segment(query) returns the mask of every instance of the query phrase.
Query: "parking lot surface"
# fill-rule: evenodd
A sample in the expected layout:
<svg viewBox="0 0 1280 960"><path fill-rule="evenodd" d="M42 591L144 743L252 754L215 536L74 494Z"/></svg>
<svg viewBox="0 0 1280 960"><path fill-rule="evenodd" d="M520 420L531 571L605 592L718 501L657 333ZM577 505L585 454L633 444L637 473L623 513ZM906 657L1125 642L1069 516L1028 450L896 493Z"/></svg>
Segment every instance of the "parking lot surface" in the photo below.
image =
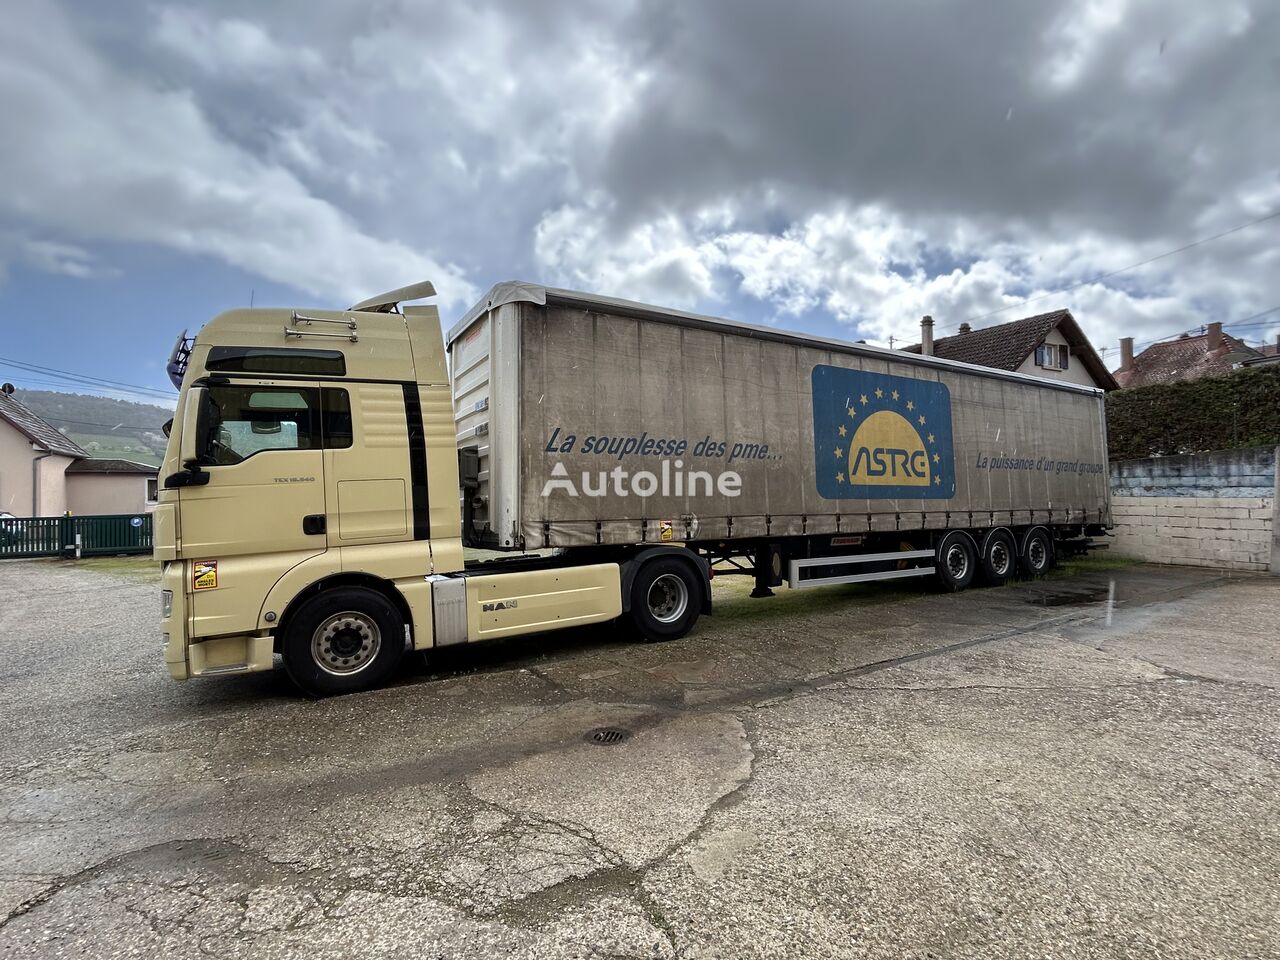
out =
<svg viewBox="0 0 1280 960"><path fill-rule="evenodd" d="M1044 581L955 594L839 587L750 601L744 582L717 586L717 613L680 642L642 646L599 628L441 654L407 668L390 689L319 702L297 696L282 673L176 684L166 676L156 626L159 587L149 575L91 564L1 563L0 955L20 957L586 957L1280 957L1280 581L1185 569L1098 564Z"/></svg>

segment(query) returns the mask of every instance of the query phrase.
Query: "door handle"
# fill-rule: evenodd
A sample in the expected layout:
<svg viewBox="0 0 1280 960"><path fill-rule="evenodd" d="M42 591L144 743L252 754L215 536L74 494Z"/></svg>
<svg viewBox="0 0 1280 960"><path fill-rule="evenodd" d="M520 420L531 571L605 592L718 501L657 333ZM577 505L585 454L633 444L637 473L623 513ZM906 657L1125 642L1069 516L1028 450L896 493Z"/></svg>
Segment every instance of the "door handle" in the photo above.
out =
<svg viewBox="0 0 1280 960"><path fill-rule="evenodd" d="M326 516L322 514L303 516L302 527L305 535L318 535L325 534L327 530Z"/></svg>

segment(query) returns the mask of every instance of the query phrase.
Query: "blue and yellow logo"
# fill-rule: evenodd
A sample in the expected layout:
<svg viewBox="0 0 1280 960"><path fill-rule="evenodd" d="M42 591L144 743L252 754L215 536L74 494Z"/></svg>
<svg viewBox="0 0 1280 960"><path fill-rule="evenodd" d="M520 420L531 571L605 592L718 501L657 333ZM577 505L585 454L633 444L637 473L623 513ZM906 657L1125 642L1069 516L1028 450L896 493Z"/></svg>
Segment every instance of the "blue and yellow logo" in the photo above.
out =
<svg viewBox="0 0 1280 960"><path fill-rule="evenodd" d="M824 499L948 499L955 495L955 482L950 395L947 386L935 380L921 380L820 365L812 373L817 491Z"/></svg>

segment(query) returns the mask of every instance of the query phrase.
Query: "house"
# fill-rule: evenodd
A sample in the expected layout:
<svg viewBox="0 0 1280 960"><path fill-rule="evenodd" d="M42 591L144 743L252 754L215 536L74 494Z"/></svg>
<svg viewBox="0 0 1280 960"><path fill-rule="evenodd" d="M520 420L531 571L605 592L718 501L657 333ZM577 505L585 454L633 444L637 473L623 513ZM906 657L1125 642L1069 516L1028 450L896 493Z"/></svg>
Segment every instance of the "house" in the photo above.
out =
<svg viewBox="0 0 1280 960"><path fill-rule="evenodd" d="M157 496L157 467L124 459L91 458L78 460L67 468L65 474L67 510L75 515L102 515L136 513L153 510Z"/></svg>
<svg viewBox="0 0 1280 960"><path fill-rule="evenodd" d="M0 385L0 511L20 516L59 516L69 511L81 515L145 512L154 504L157 468L122 460L93 460L83 448L34 413L14 397L12 384Z"/></svg>
<svg viewBox="0 0 1280 960"><path fill-rule="evenodd" d="M1133 353L1133 337L1120 339L1121 363L1114 376L1124 389L1230 374L1239 364L1262 357L1262 353L1223 331L1221 322L1207 324L1203 335L1183 335L1176 339L1152 344L1135 357Z"/></svg>
<svg viewBox="0 0 1280 960"><path fill-rule="evenodd" d="M1258 365L1280 363L1280 335L1277 335L1276 342L1272 344L1267 344L1256 348L1260 356L1246 359L1241 362L1241 366L1252 367Z"/></svg>
<svg viewBox="0 0 1280 960"><path fill-rule="evenodd" d="M59 516L67 511L65 472L75 461L89 456L88 452L36 415L14 398L12 385L6 384L0 390L0 510L19 516Z"/></svg>
<svg viewBox="0 0 1280 960"><path fill-rule="evenodd" d="M968 323L962 323L957 334L933 340L933 318L927 316L922 319L922 342L905 348L908 352L921 353L942 358L1111 390L1117 389L1118 385L1069 311L1059 310L989 327L973 330Z"/></svg>

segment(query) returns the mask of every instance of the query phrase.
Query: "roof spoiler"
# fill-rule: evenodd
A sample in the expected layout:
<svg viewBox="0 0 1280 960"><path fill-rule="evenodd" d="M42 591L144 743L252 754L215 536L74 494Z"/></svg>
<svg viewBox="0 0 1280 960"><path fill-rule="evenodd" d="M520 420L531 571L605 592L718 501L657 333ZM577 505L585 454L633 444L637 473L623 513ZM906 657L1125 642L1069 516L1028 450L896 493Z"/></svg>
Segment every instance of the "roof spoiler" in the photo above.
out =
<svg viewBox="0 0 1280 960"><path fill-rule="evenodd" d="M374 296L358 303L348 309L351 311L388 313L395 311L400 302L436 296L436 291L432 282L424 281L419 283L407 286Z"/></svg>

